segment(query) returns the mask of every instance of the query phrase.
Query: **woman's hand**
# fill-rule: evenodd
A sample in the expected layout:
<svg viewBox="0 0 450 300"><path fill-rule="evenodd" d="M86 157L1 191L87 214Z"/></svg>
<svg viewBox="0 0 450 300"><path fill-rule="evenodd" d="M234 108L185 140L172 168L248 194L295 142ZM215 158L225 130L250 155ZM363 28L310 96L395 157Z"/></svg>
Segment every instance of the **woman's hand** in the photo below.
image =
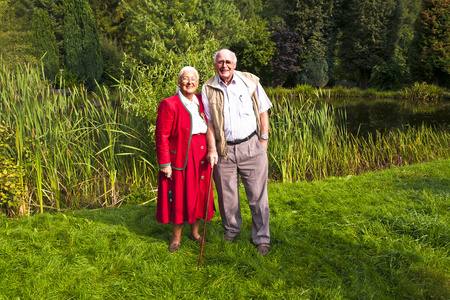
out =
<svg viewBox="0 0 450 300"><path fill-rule="evenodd" d="M218 155L217 151L208 151L206 160L211 164L213 165L217 164L218 160Z"/></svg>
<svg viewBox="0 0 450 300"><path fill-rule="evenodd" d="M172 170L171 166L166 166L168 167L164 167L159 170L164 173L166 177L167 178L171 178L172 174Z"/></svg>

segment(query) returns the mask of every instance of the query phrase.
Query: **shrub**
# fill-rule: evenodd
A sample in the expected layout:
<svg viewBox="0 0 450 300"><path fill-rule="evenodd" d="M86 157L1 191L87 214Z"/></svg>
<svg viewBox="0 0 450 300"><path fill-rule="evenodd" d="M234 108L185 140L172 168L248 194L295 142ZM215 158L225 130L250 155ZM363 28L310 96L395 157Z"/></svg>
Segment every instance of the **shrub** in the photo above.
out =
<svg viewBox="0 0 450 300"><path fill-rule="evenodd" d="M443 89L436 85L424 83L420 83L416 82L411 88L407 87L403 89L400 93L403 98L408 99L412 99L417 101L426 102L435 102L441 100L445 97L445 92Z"/></svg>
<svg viewBox="0 0 450 300"><path fill-rule="evenodd" d="M23 188L21 183L22 173L21 167L17 165L9 154L8 149L12 134L10 129L4 125L4 121L0 126L0 203L2 211L3 212L9 215L14 215L21 210L21 201L23 193Z"/></svg>

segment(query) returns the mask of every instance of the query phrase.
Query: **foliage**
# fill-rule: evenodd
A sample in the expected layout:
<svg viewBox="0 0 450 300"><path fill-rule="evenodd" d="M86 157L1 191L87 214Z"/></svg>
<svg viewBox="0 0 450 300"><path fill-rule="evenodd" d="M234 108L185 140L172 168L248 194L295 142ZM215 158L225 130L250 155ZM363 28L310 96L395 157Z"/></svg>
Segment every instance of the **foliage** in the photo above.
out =
<svg viewBox="0 0 450 300"><path fill-rule="evenodd" d="M410 67L410 63L408 61L409 53L414 35L414 24L420 11L421 5L421 0L399 0L399 16L401 19L398 35L399 35L398 43L396 45L393 57L388 59L377 65L373 68L373 72L370 79L369 84L372 88L376 88L380 90L397 90L403 87L403 86L411 84L412 80Z"/></svg>
<svg viewBox="0 0 450 300"><path fill-rule="evenodd" d="M171 225L156 222L156 201L143 206L123 206L118 209L86 210L57 214L43 214L21 219L0 218L0 268L2 272L0 297L7 299L71 299L150 299L229 299L421 299L450 299L449 251L450 235L450 219L448 185L450 174L450 160L441 161L351 176L332 178L318 182L300 182L293 184L271 183L268 187L271 215L271 246L267 257L260 257L251 241L251 214L247 204L242 202L242 231L234 244L224 243L220 217L217 213L207 227L201 268L197 270L200 248L198 244L188 239L189 228L185 225L180 251L171 254L167 249L171 234ZM239 195L246 198L242 187Z"/></svg>
<svg viewBox="0 0 450 300"><path fill-rule="evenodd" d="M81 87L70 87L71 96L53 90L47 82L41 69L27 65L18 65L12 71L4 67L0 68L0 117L15 134L16 147L10 148L10 154L15 163L23 169L25 193L24 197L30 204L30 212L50 210L78 209L84 207L110 207L121 204L133 188L152 187L156 181L154 164L156 160L154 152L149 146L146 121L119 107L120 99L116 94L111 94L109 88L99 87L97 94L89 93Z"/></svg>
<svg viewBox="0 0 450 300"><path fill-rule="evenodd" d="M122 5L123 0L89 0L89 3L95 17L96 27L100 35L112 40L116 41L117 44L121 45L125 45L125 40L126 20L124 15L125 11Z"/></svg>
<svg viewBox="0 0 450 300"><path fill-rule="evenodd" d="M0 203L1 211L9 215L14 215L19 212L19 207L23 205L22 200L24 193L22 182L23 172L21 166L16 164L14 160L10 155L10 145L12 144L11 140L13 136L11 129L5 126L5 122L0 123Z"/></svg>
<svg viewBox="0 0 450 300"><path fill-rule="evenodd" d="M291 86L294 82L295 75L299 72L298 61L302 50L299 43L300 37L296 31L290 30L284 23L279 23L277 24L273 24L270 28L272 35L272 40L275 44L275 53L269 64L270 69L263 72L265 78L272 78L271 85L274 86L280 86L286 83Z"/></svg>
<svg viewBox="0 0 450 300"><path fill-rule="evenodd" d="M329 51L333 46L332 42L332 35L334 34L335 20L335 0L330 1L320 0L307 0L305 1L297 1L296 10L290 12L293 24L294 24L296 32L301 36L300 44L303 50L301 54L301 61L306 62L316 60L327 59Z"/></svg>
<svg viewBox="0 0 450 300"><path fill-rule="evenodd" d="M273 177L284 182L293 182L303 180L319 180L332 176L354 175L371 170L376 170L433 160L438 157L445 158L450 157L447 150L450 146L450 136L445 128L437 130L430 126L422 125L416 127L412 126L405 126L384 132L377 130L366 135L350 134L346 126L346 111L334 109L333 105L315 101L320 97L319 93L308 98L301 96L312 92L301 86L302 93L297 98L277 97L273 107L270 112L271 141L267 152L270 154L269 167Z"/></svg>
<svg viewBox="0 0 450 300"><path fill-rule="evenodd" d="M99 86L96 93L89 93L79 86L70 87L71 97L52 91L40 68L20 64L11 70L4 67L0 68L0 117L15 135L15 147L8 148L9 154L17 166L23 169L24 198L30 203L29 212L118 206L144 188L153 189L157 176L153 129L157 105L162 99L174 94L178 71L186 65L193 65L200 72L200 85L215 73L212 67L212 55L217 47L217 41L211 39L202 52L187 51L184 56L168 53L165 63L160 65L146 66L128 57L125 63L130 66L132 81L122 76L117 83L120 93L111 93L109 88ZM311 180L346 174L357 174L365 171L448 157L449 135L445 130L425 128L406 128L400 132L373 135L371 139L352 138L334 126L340 118L334 119L331 106L320 104L320 99L324 97L331 103L330 97L335 91L316 89L310 86L298 86L295 91L275 89L284 93L281 98L268 89L274 108L270 110L271 142L269 146L271 179L283 179L283 165L288 164L286 181ZM353 93L362 92L357 89L347 89ZM303 99L310 99L311 103L304 105ZM370 94L371 99L378 94Z"/></svg>
<svg viewBox="0 0 450 300"><path fill-rule="evenodd" d="M218 41L217 51L221 48L229 48L237 53L239 68L258 73L259 69L267 64L273 54L273 46L265 22L259 18L244 20L232 0L221 1L217 0L209 0L184 2L176 1L162 1L158 0L148 4L137 1L124 2L123 6L127 22L124 49L129 54L146 65L161 64L167 52L172 52L178 55L183 55L188 49L199 52L203 50L203 44L212 39ZM255 16L248 11L249 15Z"/></svg>
<svg viewBox="0 0 450 300"><path fill-rule="evenodd" d="M94 16L87 0L65 0L64 33L64 65L73 73L78 75L79 79L85 81L88 88L93 89L96 85L96 81L100 80L103 70L103 60L100 47L99 38L97 31Z"/></svg>
<svg viewBox="0 0 450 300"><path fill-rule="evenodd" d="M151 144L154 140L153 132L156 124L157 108L161 100L175 94L177 83L177 76L180 70L185 66L189 65L197 69L200 77L199 84L199 90L204 82L214 75L213 62L213 56L218 46L217 41L211 39L203 44L203 50L199 51L190 48L186 50L184 54L180 54L170 51L160 58L161 62L150 65L146 65L141 63L135 59L127 57L125 63L131 71L130 79L122 77L118 86L121 93L122 101L124 108L139 116L144 117L148 122L151 135Z"/></svg>
<svg viewBox="0 0 450 300"><path fill-rule="evenodd" d="M102 34L100 37L100 45L103 61L103 73L99 82L99 84L111 86L117 82L113 79L122 77L122 63L124 62L125 58L124 52L122 50L115 41L111 41Z"/></svg>
<svg viewBox="0 0 450 300"><path fill-rule="evenodd" d="M1 28L0 33L0 55L3 64L6 64L11 67L18 63L22 63L26 62L31 63L37 63L38 61L32 54L32 49L29 37L30 33L29 26L30 21L26 6L19 2L4 0L0 0L0 24Z"/></svg>
<svg viewBox="0 0 450 300"><path fill-rule="evenodd" d="M265 21L254 20L247 22L247 27L242 39L232 40L230 43L228 48L235 52L238 58L238 70L247 71L252 73L259 74L267 66L275 51L275 43L272 42L270 37L271 35L267 28Z"/></svg>
<svg viewBox="0 0 450 300"><path fill-rule="evenodd" d="M373 68L392 57L398 40L398 34L401 20L400 15L400 7L398 1L392 0L382 1L362 0L345 0L340 7L340 22L338 26L341 32L340 34L339 57L341 61L341 65L350 71L355 70L359 71L360 81L361 88L366 89L370 79Z"/></svg>
<svg viewBox="0 0 450 300"><path fill-rule="evenodd" d="M405 87L401 92L402 97L406 99L410 99L423 102L435 102L439 101L443 99L445 95L445 91L438 86L432 84L420 83L416 82L412 87Z"/></svg>
<svg viewBox="0 0 450 300"><path fill-rule="evenodd" d="M297 76L301 80L296 82L302 84L306 82L311 83L316 86L324 86L328 80L329 74L331 74L335 53L335 48L338 32L336 27L337 17L337 8L340 1L308 0L306 1L298 1L294 10L289 12L291 25L301 37L300 44L302 48L299 59L299 65L303 72ZM316 71L310 68L317 67L319 63L321 71ZM320 74L325 69L328 74ZM328 66L323 66L324 61ZM314 78L308 78L308 76L314 76ZM320 76L320 82L317 81Z"/></svg>
<svg viewBox="0 0 450 300"><path fill-rule="evenodd" d="M422 10L416 23L416 31L411 62L414 74L417 80L425 80L430 83L443 84L449 88L450 84L450 0L424 0Z"/></svg>
<svg viewBox="0 0 450 300"><path fill-rule="evenodd" d="M298 75L297 83L304 84L319 88L323 87L327 84L329 79L328 74L328 65L326 59L320 60L313 60L309 61L304 64L302 69Z"/></svg>
<svg viewBox="0 0 450 300"><path fill-rule="evenodd" d="M54 32L53 25L48 12L39 8L34 12L31 24L32 37L31 38L33 46L33 54L38 58L42 58L42 62L44 67L44 71L47 78L54 81L59 69L59 60L58 49Z"/></svg>

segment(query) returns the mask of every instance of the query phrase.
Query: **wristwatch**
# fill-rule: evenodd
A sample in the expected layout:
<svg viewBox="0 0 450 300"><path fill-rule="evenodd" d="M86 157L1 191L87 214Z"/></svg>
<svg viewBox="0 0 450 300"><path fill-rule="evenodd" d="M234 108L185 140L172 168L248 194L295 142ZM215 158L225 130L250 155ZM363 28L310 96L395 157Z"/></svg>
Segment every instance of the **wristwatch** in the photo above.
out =
<svg viewBox="0 0 450 300"><path fill-rule="evenodd" d="M263 134L263 136L262 134L260 138L264 140L268 140L269 138L270 137L266 134Z"/></svg>

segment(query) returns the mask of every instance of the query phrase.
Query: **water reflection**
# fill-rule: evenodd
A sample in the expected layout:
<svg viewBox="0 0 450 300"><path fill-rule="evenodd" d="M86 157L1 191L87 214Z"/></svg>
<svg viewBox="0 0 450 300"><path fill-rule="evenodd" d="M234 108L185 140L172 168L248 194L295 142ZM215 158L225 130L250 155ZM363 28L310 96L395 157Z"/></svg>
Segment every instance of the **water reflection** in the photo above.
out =
<svg viewBox="0 0 450 300"><path fill-rule="evenodd" d="M330 102L335 104L335 109L346 111L346 123L348 132L354 134L358 133L364 135L378 131L382 132L403 127L407 125L415 127L420 126L423 124L439 129L450 130L450 103L444 103L424 104L418 103L413 105L404 101L394 100L388 99L384 100L352 99L342 99Z"/></svg>

